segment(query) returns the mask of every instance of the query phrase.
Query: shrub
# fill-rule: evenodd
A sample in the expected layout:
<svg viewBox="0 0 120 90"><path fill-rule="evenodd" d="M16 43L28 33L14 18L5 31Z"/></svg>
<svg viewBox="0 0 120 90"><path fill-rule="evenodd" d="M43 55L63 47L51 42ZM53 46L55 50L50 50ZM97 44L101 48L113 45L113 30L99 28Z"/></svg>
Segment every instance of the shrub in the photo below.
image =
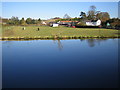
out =
<svg viewBox="0 0 120 90"><path fill-rule="evenodd" d="M86 26L86 24L82 22L80 22L76 24L79 26Z"/></svg>

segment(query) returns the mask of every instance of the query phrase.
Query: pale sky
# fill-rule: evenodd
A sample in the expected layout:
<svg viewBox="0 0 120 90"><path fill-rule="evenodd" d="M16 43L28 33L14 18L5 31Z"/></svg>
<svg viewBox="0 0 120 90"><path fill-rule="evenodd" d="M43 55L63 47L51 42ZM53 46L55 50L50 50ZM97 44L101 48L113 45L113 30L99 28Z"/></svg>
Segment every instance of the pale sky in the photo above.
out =
<svg viewBox="0 0 120 90"><path fill-rule="evenodd" d="M69 16L74 17L79 17L80 12L83 11L87 13L89 9L89 8L91 5L95 5L97 9L97 11L106 12L108 12L112 18L114 17L118 17L118 2L2 2L2 17L7 18L11 18L12 16L16 16L20 18L25 17L23 18L27 18L29 17L37 19L38 18L44 19L48 19L56 17L61 17L61 18L67 13Z"/></svg>

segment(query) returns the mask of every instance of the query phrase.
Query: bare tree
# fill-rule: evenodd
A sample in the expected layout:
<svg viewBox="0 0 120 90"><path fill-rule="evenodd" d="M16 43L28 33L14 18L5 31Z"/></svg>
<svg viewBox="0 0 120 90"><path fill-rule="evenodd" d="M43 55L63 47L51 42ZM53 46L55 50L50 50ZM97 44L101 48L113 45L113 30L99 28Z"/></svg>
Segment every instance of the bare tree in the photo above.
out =
<svg viewBox="0 0 120 90"><path fill-rule="evenodd" d="M65 14L63 18L66 19L70 19L71 17L67 14Z"/></svg>
<svg viewBox="0 0 120 90"><path fill-rule="evenodd" d="M96 17L96 6L92 5L91 7L90 5L90 10L88 12L88 19L92 19L92 20L96 19L95 15Z"/></svg>

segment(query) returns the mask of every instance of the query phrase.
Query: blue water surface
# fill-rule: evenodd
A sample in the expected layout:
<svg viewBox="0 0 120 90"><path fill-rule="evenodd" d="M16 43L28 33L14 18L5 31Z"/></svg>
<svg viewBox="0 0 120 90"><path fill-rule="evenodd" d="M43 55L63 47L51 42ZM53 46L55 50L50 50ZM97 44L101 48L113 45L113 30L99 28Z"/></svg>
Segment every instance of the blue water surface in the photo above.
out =
<svg viewBox="0 0 120 90"><path fill-rule="evenodd" d="M3 78L3 88L117 88L118 86L118 39L79 39L75 40L41 40L19 41L2 41L3 45L2 49L3 53L2 59L3 61L3 74L2 72Z"/></svg>

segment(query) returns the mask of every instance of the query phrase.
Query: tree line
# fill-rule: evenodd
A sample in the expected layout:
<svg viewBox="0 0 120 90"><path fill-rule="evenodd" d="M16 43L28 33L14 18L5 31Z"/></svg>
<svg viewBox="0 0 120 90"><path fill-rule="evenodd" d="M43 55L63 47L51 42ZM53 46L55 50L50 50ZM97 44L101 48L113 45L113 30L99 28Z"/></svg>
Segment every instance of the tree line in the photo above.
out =
<svg viewBox="0 0 120 90"><path fill-rule="evenodd" d="M102 27L109 28L120 28L120 19L118 18L110 18L110 16L108 12L104 12L98 11L97 10L96 6L92 5L92 7L91 5L87 13L82 11L80 12L79 17L72 18L67 14L65 14L63 18L56 17L52 19L58 19L54 22L63 21L68 21L66 20L71 21L77 21L82 23L78 24L82 26L85 25L85 21L90 20L92 21L100 19L102 23L101 24ZM41 20L40 18L38 19L27 18L26 21L24 18L20 19L17 17L12 16L10 19L5 20L6 24L11 25L29 25L34 24L38 25L36 24L41 24Z"/></svg>
<svg viewBox="0 0 120 90"><path fill-rule="evenodd" d="M17 17L12 16L10 19L8 19L6 23L10 25L21 25L34 24L41 24L41 19L40 18L38 19L27 18L26 20L23 18L19 20L19 18Z"/></svg>
<svg viewBox="0 0 120 90"><path fill-rule="evenodd" d="M65 14L64 18L62 19L57 20L56 22L59 21L68 21L66 20L73 21L77 21L82 23L78 24L79 25L84 26L82 25L86 25L85 22L86 21L88 20L93 21L100 19L102 23L101 24L102 27L109 28L120 28L120 19L118 18L110 18L110 16L108 12L104 12L98 11L97 10L96 6L92 5L92 7L91 5L87 13L82 11L80 12L79 17L72 18L71 19L69 15ZM108 22L110 24L111 25L107 26Z"/></svg>
<svg viewBox="0 0 120 90"><path fill-rule="evenodd" d="M61 21L66 20L76 21L83 22L87 20L98 20L99 19L103 22L105 22L110 19L110 16L108 12L105 12L97 11L96 6L92 6L94 5L90 6L90 8L88 12L86 13L82 11L80 12L79 17L72 18L71 19L69 15L65 14L64 18L66 15L66 18L61 19Z"/></svg>
<svg viewBox="0 0 120 90"><path fill-rule="evenodd" d="M97 11L95 6L90 6L90 9L87 14L85 12L81 12L80 15L80 16L82 20L87 20L85 19L90 20L94 20L99 19L103 22L105 22L105 21L110 19L110 16L108 12L105 12Z"/></svg>

